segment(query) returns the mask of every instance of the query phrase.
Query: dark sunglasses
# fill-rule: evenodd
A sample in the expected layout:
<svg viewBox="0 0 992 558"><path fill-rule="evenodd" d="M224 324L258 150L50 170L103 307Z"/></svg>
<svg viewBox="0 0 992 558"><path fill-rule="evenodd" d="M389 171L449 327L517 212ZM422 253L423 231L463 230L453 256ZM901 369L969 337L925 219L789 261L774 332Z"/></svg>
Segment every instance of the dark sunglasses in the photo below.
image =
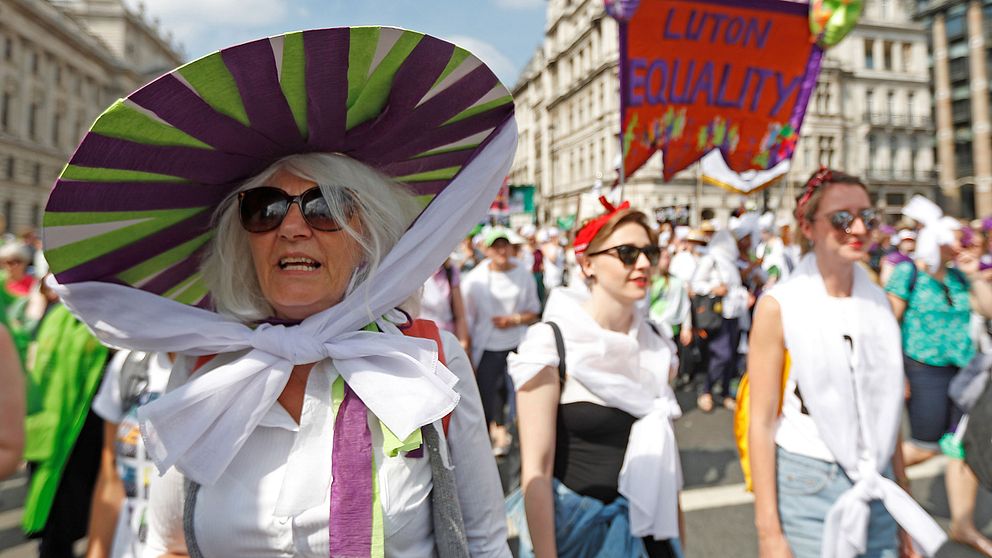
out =
<svg viewBox="0 0 992 558"><path fill-rule="evenodd" d="M852 212L848 210L841 210L833 212L827 215L826 218L830 225L838 231L850 234L853 225L856 219L860 219L865 227L866 231L872 231L880 225L879 213L876 209L868 208L856 212Z"/></svg>
<svg viewBox="0 0 992 558"><path fill-rule="evenodd" d="M640 254L644 254L652 266L657 265L660 258L661 249L657 246L650 245L642 247L627 244L616 246L588 254L588 256L593 256L611 253L615 254L625 266L631 266L635 264L638 259Z"/></svg>
<svg viewBox="0 0 992 558"><path fill-rule="evenodd" d="M293 204L297 204L307 224L315 230L326 232L341 231L341 225L334 217L319 187L314 187L297 196L293 196L278 188L269 186L263 186L238 193L241 224L246 231L253 233L262 233L274 230L280 226ZM344 200L349 217L353 211L351 200ZM351 197L346 191L342 190L342 195Z"/></svg>

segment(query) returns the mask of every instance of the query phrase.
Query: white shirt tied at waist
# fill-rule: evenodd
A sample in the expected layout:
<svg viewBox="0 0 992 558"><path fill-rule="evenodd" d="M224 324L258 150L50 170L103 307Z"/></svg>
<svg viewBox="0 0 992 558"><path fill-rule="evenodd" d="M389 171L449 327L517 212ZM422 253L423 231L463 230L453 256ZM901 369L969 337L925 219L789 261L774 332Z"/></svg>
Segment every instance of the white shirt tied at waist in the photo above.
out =
<svg viewBox="0 0 992 558"><path fill-rule="evenodd" d="M856 475L849 474L854 482L854 486L840 496L828 512L824 526L822 555L840 558L853 558L866 552L870 514L870 501L881 500L887 510L901 527L911 534L927 555L934 555L943 543L946 535L929 517L918 512L919 506L912 497L894 482L878 473L876 463L869 459L861 459L858 464Z"/></svg>
<svg viewBox="0 0 992 558"><path fill-rule="evenodd" d="M630 503L630 532L637 537L653 536L657 541L679 537L677 506L673 507L671 502L677 502L683 482L678 450L672 421L682 416L682 410L674 399L662 397L655 400L653 409L646 415L638 419L632 426L622 468L619 477L619 491Z"/></svg>
<svg viewBox="0 0 992 558"><path fill-rule="evenodd" d="M795 378L809 412L825 444L854 485L840 496L828 512L825 522L821 555L825 558L852 558L865 551L870 513L869 502L880 499L890 514L927 555L934 555L947 538L941 528L906 492L879 472L892 460L901 419L903 375L901 345L899 328L884 293L870 281L865 271L855 265L851 298L856 304L837 304L838 299L829 296L817 266L815 254L807 254L789 279L766 293L780 303L785 344L792 360L790 372Z"/></svg>

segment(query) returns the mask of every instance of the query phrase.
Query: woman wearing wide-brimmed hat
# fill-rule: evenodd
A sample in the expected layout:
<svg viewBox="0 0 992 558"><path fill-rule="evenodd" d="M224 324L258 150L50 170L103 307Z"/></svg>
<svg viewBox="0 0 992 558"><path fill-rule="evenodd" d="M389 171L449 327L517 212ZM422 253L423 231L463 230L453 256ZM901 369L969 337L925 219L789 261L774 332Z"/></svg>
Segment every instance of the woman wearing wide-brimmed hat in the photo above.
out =
<svg viewBox="0 0 992 558"><path fill-rule="evenodd" d="M106 343L134 349L180 353L167 394L138 410L146 451L165 476L151 488L149 555L168 552L196 556L508 556L500 486L471 369L457 339L398 310L447 256L454 244L485 212L512 160L516 134L511 96L486 66L465 50L426 35L382 26L305 31L242 44L185 65L116 103L96 121L60 177L46 209L46 251L63 299Z"/></svg>

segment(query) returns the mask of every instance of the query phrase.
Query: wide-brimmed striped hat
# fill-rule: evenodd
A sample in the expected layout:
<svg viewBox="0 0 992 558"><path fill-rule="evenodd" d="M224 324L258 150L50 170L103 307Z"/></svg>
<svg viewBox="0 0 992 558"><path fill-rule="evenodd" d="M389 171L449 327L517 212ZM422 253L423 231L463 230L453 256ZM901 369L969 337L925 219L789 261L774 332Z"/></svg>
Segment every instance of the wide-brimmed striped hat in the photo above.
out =
<svg viewBox="0 0 992 558"><path fill-rule="evenodd" d="M96 281L126 284L187 304L206 306L210 298L199 272L200 258L212 234L211 217L219 203L244 181L286 155L309 152L341 152L409 185L427 204L446 188L467 164L486 150L487 143L514 115L511 95L487 66L466 50L428 35L389 27L353 27L302 31L250 42L213 53L172 71L113 104L93 124L55 183L44 216L45 254L59 284Z"/></svg>

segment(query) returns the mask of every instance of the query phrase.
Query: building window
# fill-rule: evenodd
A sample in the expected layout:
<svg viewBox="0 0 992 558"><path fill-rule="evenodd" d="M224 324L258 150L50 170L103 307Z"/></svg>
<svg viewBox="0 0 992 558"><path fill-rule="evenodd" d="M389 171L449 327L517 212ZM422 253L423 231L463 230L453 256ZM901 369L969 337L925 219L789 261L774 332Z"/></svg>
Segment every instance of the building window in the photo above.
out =
<svg viewBox="0 0 992 558"><path fill-rule="evenodd" d="M5 230L7 231L11 230L11 226L13 217L14 207L14 201L11 199L7 199L4 203L4 216L6 221L5 226Z"/></svg>
<svg viewBox="0 0 992 558"><path fill-rule="evenodd" d="M913 46L911 43L904 43L902 46L902 71L908 73L914 69L913 64L912 58Z"/></svg>
<svg viewBox="0 0 992 558"><path fill-rule="evenodd" d="M56 113L53 118L52 125L52 141L53 145L57 146L61 145L62 140L61 133L62 124L63 116L61 113Z"/></svg>
<svg viewBox="0 0 992 558"><path fill-rule="evenodd" d="M828 167L833 167L834 147L834 138L831 136L821 136L818 138L819 156L819 163Z"/></svg>
<svg viewBox="0 0 992 558"><path fill-rule="evenodd" d="M865 117L869 119L874 110L874 91L870 89L866 90L865 101Z"/></svg>
<svg viewBox="0 0 992 558"><path fill-rule="evenodd" d="M907 94L906 115L910 125L914 124L913 123L915 110L914 111L915 97L915 93L909 91Z"/></svg>
<svg viewBox="0 0 992 558"><path fill-rule="evenodd" d="M41 185L42 181L42 168L41 164L36 162L33 167L33 181L35 185Z"/></svg>
<svg viewBox="0 0 992 558"><path fill-rule="evenodd" d="M886 115L891 119L895 112L895 92L891 90L887 92L886 103Z"/></svg>
<svg viewBox="0 0 992 558"><path fill-rule="evenodd" d="M31 139L38 140L38 129L37 131L38 118L40 110L40 105L35 102L30 104L30 108L28 114L28 134Z"/></svg>
<svg viewBox="0 0 992 558"><path fill-rule="evenodd" d="M10 119L10 112L11 94L5 91L0 91L0 130L6 131L9 129Z"/></svg>
<svg viewBox="0 0 992 558"><path fill-rule="evenodd" d="M883 44L883 68L886 70L893 70L893 43L886 41Z"/></svg>
<svg viewBox="0 0 992 558"><path fill-rule="evenodd" d="M968 45L966 41L962 40L958 40L950 44L948 51L948 55L950 59L963 58L968 56Z"/></svg>
<svg viewBox="0 0 992 558"><path fill-rule="evenodd" d="M867 166L870 172L879 169L876 161L877 155L877 141L875 135L868 135L868 157Z"/></svg>
<svg viewBox="0 0 992 558"><path fill-rule="evenodd" d="M864 40L864 47L865 69L875 69L874 52L874 40Z"/></svg>
<svg viewBox="0 0 992 558"><path fill-rule="evenodd" d="M14 42L12 37L6 36L3 42L3 56L5 61L9 62L13 60L14 46Z"/></svg>
<svg viewBox="0 0 992 558"><path fill-rule="evenodd" d="M15 160L13 156L8 156L6 162L5 176L8 181L13 181L15 174Z"/></svg>
<svg viewBox="0 0 992 558"><path fill-rule="evenodd" d="M38 203L34 203L32 206L31 225L36 228L41 226L41 222L42 206Z"/></svg>
<svg viewBox="0 0 992 558"><path fill-rule="evenodd" d="M31 73L36 76L39 74L40 64L40 56L36 51L32 50L29 53L29 64Z"/></svg>

